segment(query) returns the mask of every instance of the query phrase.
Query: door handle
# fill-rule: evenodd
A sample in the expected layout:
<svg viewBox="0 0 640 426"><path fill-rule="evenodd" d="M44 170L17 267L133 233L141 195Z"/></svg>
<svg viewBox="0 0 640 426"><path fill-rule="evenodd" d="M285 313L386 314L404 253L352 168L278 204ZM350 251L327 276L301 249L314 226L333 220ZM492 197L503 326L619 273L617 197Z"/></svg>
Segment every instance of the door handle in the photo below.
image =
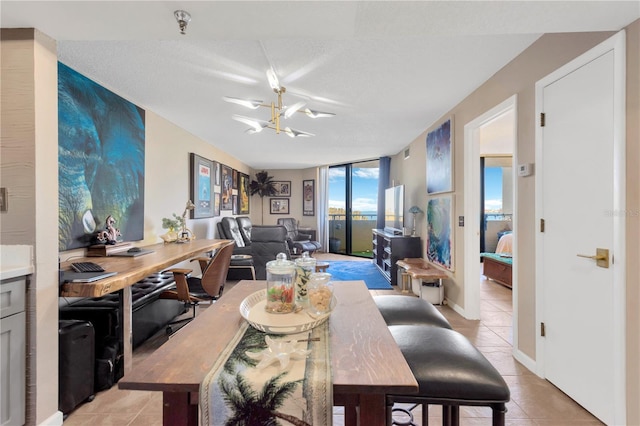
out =
<svg viewBox="0 0 640 426"><path fill-rule="evenodd" d="M609 249L596 248L596 255L591 255L577 254L578 257L581 257L596 260L597 266L604 268L609 268Z"/></svg>

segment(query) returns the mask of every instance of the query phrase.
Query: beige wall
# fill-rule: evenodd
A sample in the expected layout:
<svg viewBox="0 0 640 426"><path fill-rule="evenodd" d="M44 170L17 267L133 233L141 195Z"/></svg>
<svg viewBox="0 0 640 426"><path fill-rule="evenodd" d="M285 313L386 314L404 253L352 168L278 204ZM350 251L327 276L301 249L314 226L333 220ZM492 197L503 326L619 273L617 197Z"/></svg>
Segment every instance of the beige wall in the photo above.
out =
<svg viewBox="0 0 640 426"><path fill-rule="evenodd" d="M30 30L2 30L2 47L1 51L2 73L0 90L2 105L2 132L0 142L1 185L8 190L8 213L2 213L0 225L0 239L2 244L26 244L34 246L35 271L27 290L27 410L26 415L27 425L62 420L57 413L58 401L58 332L57 328L58 308L58 265L57 240L58 206L57 122L57 58L55 42L38 31Z"/></svg>
<svg viewBox="0 0 640 426"><path fill-rule="evenodd" d="M269 176L272 176L274 181L291 181L291 197L289 197L289 214L270 214L270 197L264 197L264 225L276 225L278 218L290 217L297 218L301 227L309 227L317 230L317 211L318 187L317 168L307 168L309 169L286 170L267 170ZM316 198L315 208L316 215L312 216L303 216L303 191L302 182L309 179L315 180ZM262 224L261 212L262 200L258 195L254 195L251 200L251 219L254 224ZM251 180L255 179L255 173L250 176Z"/></svg>
<svg viewBox="0 0 640 426"><path fill-rule="evenodd" d="M454 186L455 218L464 215L464 125L514 94L518 94L517 111L518 138L516 150L519 163L535 163L534 137L535 82L608 37L611 33L549 34L543 36L460 103L444 115L411 144L411 158L404 161L401 153L392 160L392 176L401 182L407 184L410 192L419 205L426 205L425 175L426 133L450 116L453 120L454 158ZM519 274L518 278L519 292L518 308L520 317L518 334L521 351L535 360L535 343L534 328L535 312L534 235L533 231L535 194L534 180L530 178L519 178L517 182L519 219L518 226ZM446 297L464 309L464 240L463 229L457 226L456 219L454 230L454 261L455 269L445 287ZM424 244L426 228L422 217L420 232Z"/></svg>
<svg viewBox="0 0 640 426"><path fill-rule="evenodd" d="M217 161L243 173L251 174L251 169L239 160L214 147L147 109L145 116L145 199L144 241L139 244L145 245L161 242L159 236L168 231L161 227L162 217L171 217L173 213L181 215L190 196L190 153L195 153L205 158ZM216 224L221 217L214 218L188 219L187 225L195 234L197 238L216 238ZM250 211L255 207L255 199L250 201ZM223 215L231 215L231 211L223 211Z"/></svg>
<svg viewBox="0 0 640 426"><path fill-rule="evenodd" d="M640 19L627 27L627 81L627 113L626 120L627 130L626 134L627 154L626 168L627 174L627 219L626 223L627 241L627 372L627 396L628 424L640 424L640 308L640 242Z"/></svg>
<svg viewBox="0 0 640 426"><path fill-rule="evenodd" d="M407 185L409 204L426 205L425 173L426 133L449 117L453 117L455 218L464 214L464 125L513 95L518 95L517 110L518 138L516 148L518 163L535 163L535 82L606 39L614 33L589 33L547 34L542 36L526 50L431 126L410 144L411 157L405 161L402 151L393 158L391 176L398 182ZM640 24L637 20L627 28L627 212L627 258L627 339L628 381L627 390L628 424L640 424L640 313L640 291L638 287L640 280L640 195L640 116L638 103L640 98L639 62L640 50ZM534 218L535 193L534 178L517 178L518 202L518 245L519 259L517 308L518 312L518 350L535 360L536 327L535 322L535 247ZM446 282L446 297L464 309L464 237L462 228L454 226L455 270ZM423 217L418 219L419 232L424 245L426 228Z"/></svg>

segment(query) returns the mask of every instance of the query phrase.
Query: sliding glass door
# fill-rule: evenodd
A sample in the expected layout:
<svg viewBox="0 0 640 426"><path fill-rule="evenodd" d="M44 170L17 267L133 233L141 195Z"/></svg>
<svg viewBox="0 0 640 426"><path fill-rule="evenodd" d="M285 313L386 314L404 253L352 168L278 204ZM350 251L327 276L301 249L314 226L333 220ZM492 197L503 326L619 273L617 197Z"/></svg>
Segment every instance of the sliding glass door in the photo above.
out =
<svg viewBox="0 0 640 426"><path fill-rule="evenodd" d="M329 252L372 258L372 229L376 228L377 208L379 160L370 161L333 166L329 167Z"/></svg>

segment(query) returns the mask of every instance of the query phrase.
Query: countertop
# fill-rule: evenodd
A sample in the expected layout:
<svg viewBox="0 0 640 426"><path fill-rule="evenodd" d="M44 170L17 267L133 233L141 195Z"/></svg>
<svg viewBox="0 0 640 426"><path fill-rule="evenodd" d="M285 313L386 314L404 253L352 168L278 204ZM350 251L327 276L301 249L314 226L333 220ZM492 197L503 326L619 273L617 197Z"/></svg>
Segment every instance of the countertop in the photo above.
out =
<svg viewBox="0 0 640 426"><path fill-rule="evenodd" d="M34 272L33 259L33 247L29 245L0 245L0 280L5 280L17 277L31 274Z"/></svg>

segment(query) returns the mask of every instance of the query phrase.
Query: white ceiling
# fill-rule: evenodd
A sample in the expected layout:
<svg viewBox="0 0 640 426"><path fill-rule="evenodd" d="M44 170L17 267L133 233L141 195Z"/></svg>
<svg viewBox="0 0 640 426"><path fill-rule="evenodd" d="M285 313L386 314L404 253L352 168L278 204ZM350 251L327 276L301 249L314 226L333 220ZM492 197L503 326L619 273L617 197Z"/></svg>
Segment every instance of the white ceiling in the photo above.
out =
<svg viewBox="0 0 640 426"><path fill-rule="evenodd" d="M385 1L136 1L0 1L1 28L34 27L58 41L59 60L143 108L148 109L257 169L293 169L370 159L397 154L439 118L546 32L617 31L640 17L640 1L513 1L419 1L415 2ZM268 120L268 109L251 110L222 101L223 95L269 101L276 100L264 73L271 66L287 90L283 100L290 105L302 99L313 109L336 113L335 117L315 120L299 113L285 125L317 135L310 138L291 138L268 130L252 135L243 133L247 126L231 119L233 113ZM184 8L193 16L186 35L180 35L172 11Z"/></svg>

